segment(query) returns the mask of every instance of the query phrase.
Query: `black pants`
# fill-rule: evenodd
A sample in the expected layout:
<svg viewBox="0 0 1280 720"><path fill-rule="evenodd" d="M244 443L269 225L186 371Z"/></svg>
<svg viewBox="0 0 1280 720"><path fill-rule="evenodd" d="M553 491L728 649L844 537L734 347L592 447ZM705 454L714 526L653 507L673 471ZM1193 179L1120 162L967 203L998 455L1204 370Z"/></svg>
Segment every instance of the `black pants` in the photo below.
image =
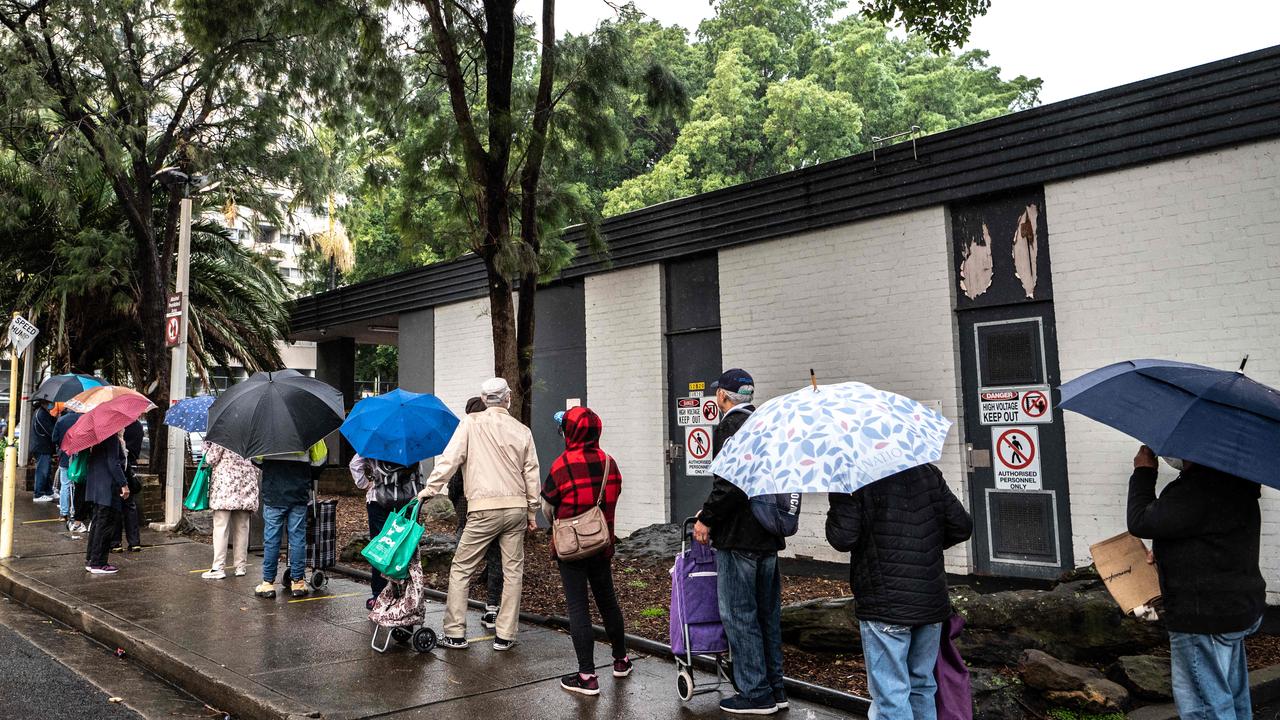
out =
<svg viewBox="0 0 1280 720"><path fill-rule="evenodd" d="M85 488L86 482L82 480L81 482L73 484L72 495L72 504L73 508L72 515L72 519L83 523L89 521L93 513L93 508L92 504L88 503L85 498Z"/></svg>
<svg viewBox="0 0 1280 720"><path fill-rule="evenodd" d="M485 568L482 572L482 580L486 583L487 597L486 605L490 608L496 608L500 606L504 583L502 559L499 543L495 539L487 549L485 557ZM466 524L466 514L459 515L457 535L460 540Z"/></svg>
<svg viewBox="0 0 1280 720"><path fill-rule="evenodd" d="M111 506L93 505L92 525L87 542L86 559L86 565L93 567L107 565L111 543L120 536L119 524L121 520L121 511Z"/></svg>
<svg viewBox="0 0 1280 720"><path fill-rule="evenodd" d="M121 520L121 531L113 536L112 547L120 547L121 535L129 547L136 547L141 545L140 538L140 515L135 494L131 493L129 498L122 501Z"/></svg>
<svg viewBox="0 0 1280 720"><path fill-rule="evenodd" d="M614 659L620 659L627 655L623 615L617 601L612 575L611 559L605 553L583 560L558 563L563 585L570 624L570 631L578 663L578 672L585 674L595 674L594 647L594 638L588 599L588 590L593 595L611 645Z"/></svg>
<svg viewBox="0 0 1280 720"><path fill-rule="evenodd" d="M370 541L381 532L391 512L397 512L410 503L412 498L388 507L375 502L367 502L366 506L368 519ZM386 586L388 582L377 569L370 567L371 577L371 587L373 596L377 597Z"/></svg>

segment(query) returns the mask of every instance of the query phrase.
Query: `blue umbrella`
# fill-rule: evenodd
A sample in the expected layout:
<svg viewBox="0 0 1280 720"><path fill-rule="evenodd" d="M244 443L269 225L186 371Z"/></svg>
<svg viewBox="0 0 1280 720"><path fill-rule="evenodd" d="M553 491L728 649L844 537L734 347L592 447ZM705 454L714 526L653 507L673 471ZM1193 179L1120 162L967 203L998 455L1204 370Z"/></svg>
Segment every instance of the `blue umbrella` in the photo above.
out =
<svg viewBox="0 0 1280 720"><path fill-rule="evenodd" d="M388 393L362 400L355 405L339 429L360 456L408 465L441 453L450 439L460 420L434 395L413 393L397 389Z"/></svg>
<svg viewBox="0 0 1280 720"><path fill-rule="evenodd" d="M188 432L207 432L209 408L217 398L211 395L202 395L191 398L184 399L171 406L165 415L164 421L166 425L177 427Z"/></svg>
<svg viewBox="0 0 1280 720"><path fill-rule="evenodd" d="M95 376L81 374L62 374L47 378L30 398L34 402L44 401L53 402L64 402L93 387L104 386L109 384L104 380Z"/></svg>
<svg viewBox="0 0 1280 720"><path fill-rule="evenodd" d="M1232 372L1187 363L1150 359L1141 359L1117 363L1091 372L1061 385L1061 407L1084 415L1134 437L1153 449L1157 455L1185 459L1262 484L1280 488L1280 393L1245 376L1243 370Z"/></svg>

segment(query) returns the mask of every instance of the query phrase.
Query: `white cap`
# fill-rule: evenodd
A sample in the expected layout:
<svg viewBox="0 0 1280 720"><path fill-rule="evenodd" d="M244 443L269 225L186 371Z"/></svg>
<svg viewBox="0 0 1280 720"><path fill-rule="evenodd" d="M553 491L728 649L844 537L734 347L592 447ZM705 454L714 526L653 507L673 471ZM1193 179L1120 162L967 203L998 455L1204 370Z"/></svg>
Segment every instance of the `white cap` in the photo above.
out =
<svg viewBox="0 0 1280 720"><path fill-rule="evenodd" d="M481 386L481 395L486 404L490 406L504 404L509 401L511 392L508 384L506 380L500 377L496 377L485 381Z"/></svg>

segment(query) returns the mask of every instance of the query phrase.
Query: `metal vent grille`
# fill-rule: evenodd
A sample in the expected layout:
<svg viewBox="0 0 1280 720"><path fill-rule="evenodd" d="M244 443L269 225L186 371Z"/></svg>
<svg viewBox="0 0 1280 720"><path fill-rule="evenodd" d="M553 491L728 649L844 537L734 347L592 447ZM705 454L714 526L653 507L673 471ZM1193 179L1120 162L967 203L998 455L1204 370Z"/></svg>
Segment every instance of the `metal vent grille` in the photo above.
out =
<svg viewBox="0 0 1280 720"><path fill-rule="evenodd" d="M979 356L980 384L984 387L994 387L1039 384L1044 382L1042 363L1040 323L1034 322L1004 323L977 327Z"/></svg>
<svg viewBox="0 0 1280 720"><path fill-rule="evenodd" d="M1000 560L1045 563L1057 563L1056 518L1054 507L1054 495L1051 491L1037 492L989 491L988 500L992 558Z"/></svg>

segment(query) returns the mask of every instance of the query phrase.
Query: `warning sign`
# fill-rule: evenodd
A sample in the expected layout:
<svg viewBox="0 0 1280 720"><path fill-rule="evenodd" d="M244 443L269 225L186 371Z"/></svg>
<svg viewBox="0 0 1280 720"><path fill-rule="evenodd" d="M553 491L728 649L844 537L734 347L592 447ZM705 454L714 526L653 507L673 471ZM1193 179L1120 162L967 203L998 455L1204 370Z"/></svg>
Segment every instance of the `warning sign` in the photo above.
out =
<svg viewBox="0 0 1280 720"><path fill-rule="evenodd" d="M11 346L19 356L38 334L39 330L31 323L21 316L15 315L8 328L8 339Z"/></svg>
<svg viewBox="0 0 1280 720"><path fill-rule="evenodd" d="M676 409L677 425L683 427L705 425L714 425L718 423L719 409L714 401L698 395L692 395L685 397L677 397L676 402Z"/></svg>
<svg viewBox="0 0 1280 720"><path fill-rule="evenodd" d="M175 347L180 344L181 324L181 316L171 316L166 318L165 323L165 337L166 347Z"/></svg>
<svg viewBox="0 0 1280 720"><path fill-rule="evenodd" d="M1041 490L1043 485L1041 469L1038 428L1034 426L992 427L993 459L993 469L996 488L1008 490Z"/></svg>
<svg viewBox="0 0 1280 720"><path fill-rule="evenodd" d="M686 476L712 476L710 467L713 458L711 429L705 426L691 426L686 429Z"/></svg>
<svg viewBox="0 0 1280 720"><path fill-rule="evenodd" d="M1021 424L1031 423L1042 424L1052 423L1053 419L1049 388L1045 386L1030 388L1010 388L986 390L979 393L980 409L980 420L983 425Z"/></svg>

